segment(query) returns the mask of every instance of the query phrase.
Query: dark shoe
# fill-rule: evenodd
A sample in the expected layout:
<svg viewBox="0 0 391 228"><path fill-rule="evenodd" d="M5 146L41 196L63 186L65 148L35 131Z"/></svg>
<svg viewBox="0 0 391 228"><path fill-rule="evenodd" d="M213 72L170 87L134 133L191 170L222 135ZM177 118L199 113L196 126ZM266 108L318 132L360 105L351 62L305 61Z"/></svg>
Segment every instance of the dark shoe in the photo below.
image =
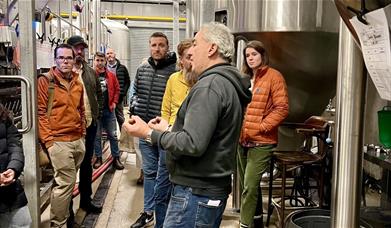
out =
<svg viewBox="0 0 391 228"><path fill-rule="evenodd" d="M131 224L131 228L142 228L152 224L154 218L153 214L150 215L145 212L144 212L142 213L141 213L139 218L137 220L132 226Z"/></svg>
<svg viewBox="0 0 391 228"><path fill-rule="evenodd" d="M75 219L74 212L72 211L70 211L69 217L68 217L66 222L67 226L67 228L74 228L75 224Z"/></svg>
<svg viewBox="0 0 391 228"><path fill-rule="evenodd" d="M103 163L102 158L103 157L97 157L93 165L94 170L95 169L99 168L102 164Z"/></svg>
<svg viewBox="0 0 391 228"><path fill-rule="evenodd" d="M137 185L143 185L144 178L143 171L142 169L140 172L140 175L138 179L137 180Z"/></svg>
<svg viewBox="0 0 391 228"><path fill-rule="evenodd" d="M94 203L90 203L86 205L80 205L80 208L87 212L87 213L98 214L102 212L102 206L98 206L93 204Z"/></svg>
<svg viewBox="0 0 391 228"><path fill-rule="evenodd" d="M124 168L123 164L121 162L119 157L115 157L117 158L114 158L113 165L114 168L118 170L123 170Z"/></svg>

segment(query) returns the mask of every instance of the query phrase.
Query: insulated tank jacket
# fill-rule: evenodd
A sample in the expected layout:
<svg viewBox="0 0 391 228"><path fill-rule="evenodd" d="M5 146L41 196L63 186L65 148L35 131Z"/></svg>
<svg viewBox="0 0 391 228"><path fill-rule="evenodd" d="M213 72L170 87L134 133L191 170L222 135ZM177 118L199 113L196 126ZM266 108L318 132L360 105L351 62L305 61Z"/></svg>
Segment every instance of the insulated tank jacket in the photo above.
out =
<svg viewBox="0 0 391 228"><path fill-rule="evenodd" d="M134 86L135 92L135 96L137 96L132 99L136 101L133 108L134 115L137 115L145 121L147 122L152 119L156 117L161 115L161 106L166 86L167 81L171 74L175 72L176 62L176 55L174 52L170 52L164 60L160 60L156 65L154 61L151 56L147 62L139 66L136 73Z"/></svg>

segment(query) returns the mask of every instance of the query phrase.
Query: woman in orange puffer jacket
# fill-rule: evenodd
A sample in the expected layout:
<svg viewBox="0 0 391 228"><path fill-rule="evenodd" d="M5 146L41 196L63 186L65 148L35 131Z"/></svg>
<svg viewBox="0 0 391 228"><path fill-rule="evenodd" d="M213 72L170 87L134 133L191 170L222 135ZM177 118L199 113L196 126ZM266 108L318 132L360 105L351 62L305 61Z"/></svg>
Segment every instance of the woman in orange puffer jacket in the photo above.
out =
<svg viewBox="0 0 391 228"><path fill-rule="evenodd" d="M278 139L278 127L281 123L288 115L288 96L286 83L281 73L274 69L268 66L269 62L268 55L262 42L254 40L249 42L243 51L243 56L245 60L243 66L242 72L251 76L251 83L252 99L247 107L244 118L239 145L237 161L241 187L242 191L241 200L241 206L240 227L251 227L255 213L257 202L259 195L259 185L262 175L268 168L272 149L277 145Z"/></svg>

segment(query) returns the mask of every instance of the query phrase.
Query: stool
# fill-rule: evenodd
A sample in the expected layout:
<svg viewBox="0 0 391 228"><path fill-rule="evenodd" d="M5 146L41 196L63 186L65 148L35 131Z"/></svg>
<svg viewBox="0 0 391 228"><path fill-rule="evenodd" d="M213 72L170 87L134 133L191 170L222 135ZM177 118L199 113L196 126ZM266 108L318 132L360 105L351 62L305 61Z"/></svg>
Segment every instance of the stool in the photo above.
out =
<svg viewBox="0 0 391 228"><path fill-rule="evenodd" d="M269 193L267 225L268 227L270 221L270 217L275 206L279 219L279 227L284 228L285 209L302 209L303 207L312 207L316 206L321 207L323 203L323 196L325 161L327 146L326 139L328 136L329 127L326 120L317 116L312 116L302 124L288 124L295 128L297 133L304 135L304 145L302 149L298 151L294 150L290 151L273 151L271 159L270 170L270 180L273 180L273 169L275 162L281 169L281 174L282 180L280 197L272 197L273 181L269 181ZM320 167L320 177L316 187L318 188L319 204L317 205L310 199L309 194L310 185L309 180L308 170L314 167L315 165ZM299 176L303 178L303 182L304 192L300 191L297 187L299 181L298 176L296 176L292 190L292 196L286 196L286 181L287 173L291 171L296 171L300 168L304 172ZM313 136L316 139L318 150L316 154L311 151L312 147ZM285 199L290 199L291 207L285 207ZM299 199L304 198L304 203ZM275 199L280 198L280 201ZM300 202L300 207L297 203ZM294 201L295 205L291 202Z"/></svg>

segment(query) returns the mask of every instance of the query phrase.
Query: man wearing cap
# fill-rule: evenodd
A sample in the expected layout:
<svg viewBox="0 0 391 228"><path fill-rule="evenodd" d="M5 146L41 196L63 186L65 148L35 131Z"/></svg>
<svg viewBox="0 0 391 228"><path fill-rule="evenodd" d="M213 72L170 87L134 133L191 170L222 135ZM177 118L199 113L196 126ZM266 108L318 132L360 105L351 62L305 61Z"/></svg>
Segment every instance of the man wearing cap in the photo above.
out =
<svg viewBox="0 0 391 228"><path fill-rule="evenodd" d="M85 60L85 50L88 46L82 37L76 35L67 39L66 43L72 46L76 54L76 62L73 71L79 74L79 78L84 87L84 98L86 122L85 150L86 150L84 158L80 167L79 180L80 203L80 207L88 213L100 213L103 207L92 204L91 200L92 190L92 166L91 161L94 150L94 145L97 129L97 124L102 114L103 102L103 96L99 80L96 76L94 70L89 66ZM70 222L74 219L70 216Z"/></svg>

